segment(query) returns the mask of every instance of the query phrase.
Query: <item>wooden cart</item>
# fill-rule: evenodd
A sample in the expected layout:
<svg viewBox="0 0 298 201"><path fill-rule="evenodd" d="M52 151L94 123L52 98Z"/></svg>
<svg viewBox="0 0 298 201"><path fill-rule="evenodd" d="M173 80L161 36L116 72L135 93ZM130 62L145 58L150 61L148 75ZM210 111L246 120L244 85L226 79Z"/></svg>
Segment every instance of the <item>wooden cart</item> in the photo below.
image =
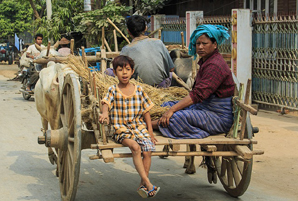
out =
<svg viewBox="0 0 298 201"><path fill-rule="evenodd" d="M76 194L80 171L81 149L96 149L98 154L90 157L91 160L102 159L106 162L113 162L115 158L120 158L131 157L131 153L113 153L113 150L123 146L114 142L107 133L104 125L99 124L98 117L100 111L97 97L96 90L92 85L92 80L89 82L82 82L80 87L76 74L68 74L65 78L61 98L61 106L60 113L61 127L57 130L47 130L44 134L38 138L39 144L44 144L48 147L53 147L58 149L58 173L62 200L74 200ZM169 156L203 156L209 160L208 172L212 169L217 175L226 191L233 197L241 196L245 192L249 185L251 176L253 160L253 155L263 154L263 151L257 151L253 150L253 144L258 143L253 139L254 129L251 124L248 111L256 115L257 111L247 104L249 96L247 92L244 102L236 98L235 102L241 110L235 115L236 119L242 115L241 125L240 129L237 128L238 137L234 138L225 137L225 134L212 136L202 139L172 139L161 136L160 133L154 132L158 141L157 146L167 146L171 148L167 150L153 152L151 156L158 156L162 157ZM92 130L82 128L81 104L91 104L92 108ZM180 145L191 145L193 148L188 151L180 151ZM209 183L214 181L214 175L208 174ZM198 144L201 149L199 150L194 149Z"/></svg>
<svg viewBox="0 0 298 201"><path fill-rule="evenodd" d="M100 113L99 98L103 95L98 93L91 75L88 80L79 82L76 74L68 74L65 78L61 93L60 120L60 129L56 130L49 130L45 131L43 136L38 137L39 144L44 144L48 147L58 148L58 164L57 164L62 201L74 200L76 195L80 172L81 150L86 149L93 149L97 150L97 154L89 157L90 160L101 159L106 163L113 162L115 158L119 158L132 157L131 153L113 153L113 150L124 146L114 142L106 128L106 125L101 125L98 121L98 117ZM171 156L188 156L192 161L195 156L204 156L207 164L208 180L211 183L215 183L217 175L225 189L231 196L236 197L241 196L247 189L249 185L252 171L253 155L263 154L265 152L253 150L253 145L258 142L253 140L253 136L257 129L252 127L249 115L249 113L256 115L257 111L249 105L250 81L248 81L244 101L242 101L242 85L238 83L240 90L240 96L236 93L234 99L237 111L234 116L234 136L228 137L223 134L212 136L202 139L172 139L161 136L159 132L154 132L158 141L156 146L164 146L162 151L153 152L151 156L158 156L162 157ZM83 60L85 63L95 61L101 61L102 68L106 67L106 58L113 58L119 54L116 47L116 52L105 52L105 49L93 56L86 57L83 53ZM82 106L87 104L92 108L91 117L92 121L88 128L82 124L82 116L81 112ZM68 58L51 58L49 59L42 59L37 63L46 63L52 61L60 62ZM180 151L181 145L190 146L186 151ZM201 147L197 150L196 151L196 147Z"/></svg>

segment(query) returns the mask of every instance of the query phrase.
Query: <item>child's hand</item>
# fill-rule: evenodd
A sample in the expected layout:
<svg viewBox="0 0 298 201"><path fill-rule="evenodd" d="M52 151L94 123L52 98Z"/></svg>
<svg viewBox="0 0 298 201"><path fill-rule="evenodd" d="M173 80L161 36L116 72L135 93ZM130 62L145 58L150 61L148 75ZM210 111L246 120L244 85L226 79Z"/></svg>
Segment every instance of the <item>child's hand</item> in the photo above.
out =
<svg viewBox="0 0 298 201"><path fill-rule="evenodd" d="M155 143L159 141L154 137L153 133L151 136L151 141L155 144L157 144Z"/></svg>
<svg viewBox="0 0 298 201"><path fill-rule="evenodd" d="M101 114L100 114L99 118L99 122L102 123L104 123L105 119L108 125L109 124L109 120L108 113L103 113Z"/></svg>

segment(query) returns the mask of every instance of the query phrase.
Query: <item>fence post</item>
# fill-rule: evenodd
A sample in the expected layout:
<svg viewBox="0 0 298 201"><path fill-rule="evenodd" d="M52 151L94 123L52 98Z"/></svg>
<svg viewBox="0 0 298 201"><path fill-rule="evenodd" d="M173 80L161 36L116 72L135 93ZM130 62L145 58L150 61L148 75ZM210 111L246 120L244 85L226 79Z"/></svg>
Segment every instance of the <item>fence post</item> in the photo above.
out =
<svg viewBox="0 0 298 201"><path fill-rule="evenodd" d="M188 48L190 41L190 37L192 33L196 28L197 26L196 27L197 18L199 18L201 22L202 19L203 21L203 11L187 11L186 14L186 45Z"/></svg>
<svg viewBox="0 0 298 201"><path fill-rule="evenodd" d="M244 88L246 88L247 79L251 79L252 75L252 36L251 17L251 13L249 9L232 9L232 36L232 50L231 67L233 72L236 76L239 82L245 84Z"/></svg>
<svg viewBox="0 0 298 201"><path fill-rule="evenodd" d="M165 16L164 14L159 14L161 15L155 15L151 16L151 32L160 28L162 24L162 20L166 17ZM156 38L158 38L158 34L160 33L156 32L153 37Z"/></svg>

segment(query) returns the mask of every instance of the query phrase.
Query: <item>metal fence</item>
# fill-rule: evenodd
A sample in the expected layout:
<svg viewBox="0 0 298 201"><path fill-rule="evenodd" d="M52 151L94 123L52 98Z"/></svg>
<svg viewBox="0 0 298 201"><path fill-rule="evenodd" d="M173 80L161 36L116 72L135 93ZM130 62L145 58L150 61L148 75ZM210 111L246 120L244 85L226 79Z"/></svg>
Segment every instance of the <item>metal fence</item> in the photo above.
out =
<svg viewBox="0 0 298 201"><path fill-rule="evenodd" d="M182 43L181 32L183 32L184 41L186 41L186 20L185 18L181 18L178 16L167 16L162 20L161 25L161 27L163 27L162 31L161 40L166 44L180 44Z"/></svg>
<svg viewBox="0 0 298 201"><path fill-rule="evenodd" d="M201 24L208 24L217 25L221 25L227 28L230 35L231 36L231 16L216 16L212 17L206 16L208 17L204 17L203 20L199 19L197 19L197 26ZM231 52L231 37L227 40L222 44L218 46L219 52L223 53L227 53L230 54Z"/></svg>
<svg viewBox="0 0 298 201"><path fill-rule="evenodd" d="M298 89L298 16L280 16L278 17L263 17L255 18L253 22L253 33L252 78L252 100L258 103L298 110L298 95L297 97Z"/></svg>

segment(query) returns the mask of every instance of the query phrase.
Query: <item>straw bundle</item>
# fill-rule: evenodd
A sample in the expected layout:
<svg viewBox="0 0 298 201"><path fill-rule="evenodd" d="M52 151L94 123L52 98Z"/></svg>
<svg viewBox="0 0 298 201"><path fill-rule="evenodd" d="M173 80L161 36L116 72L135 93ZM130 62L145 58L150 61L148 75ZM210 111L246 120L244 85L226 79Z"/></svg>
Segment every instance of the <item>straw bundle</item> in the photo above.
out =
<svg viewBox="0 0 298 201"><path fill-rule="evenodd" d="M132 79L131 82L136 85L140 85L148 95L152 101L155 105L150 111L151 116L152 120L158 119L164 112L168 110L168 108L159 106L164 102L180 100L185 97L189 93L186 89L179 87L172 87L164 89L165 88L157 88L138 81ZM99 72L95 72L95 82L98 89L100 99L104 97L107 92L109 87L118 83L118 79L107 75L103 73ZM80 57L69 56L67 61L65 63L77 73L80 77L88 82L90 79L89 77L90 73L88 68L86 68L84 63Z"/></svg>

